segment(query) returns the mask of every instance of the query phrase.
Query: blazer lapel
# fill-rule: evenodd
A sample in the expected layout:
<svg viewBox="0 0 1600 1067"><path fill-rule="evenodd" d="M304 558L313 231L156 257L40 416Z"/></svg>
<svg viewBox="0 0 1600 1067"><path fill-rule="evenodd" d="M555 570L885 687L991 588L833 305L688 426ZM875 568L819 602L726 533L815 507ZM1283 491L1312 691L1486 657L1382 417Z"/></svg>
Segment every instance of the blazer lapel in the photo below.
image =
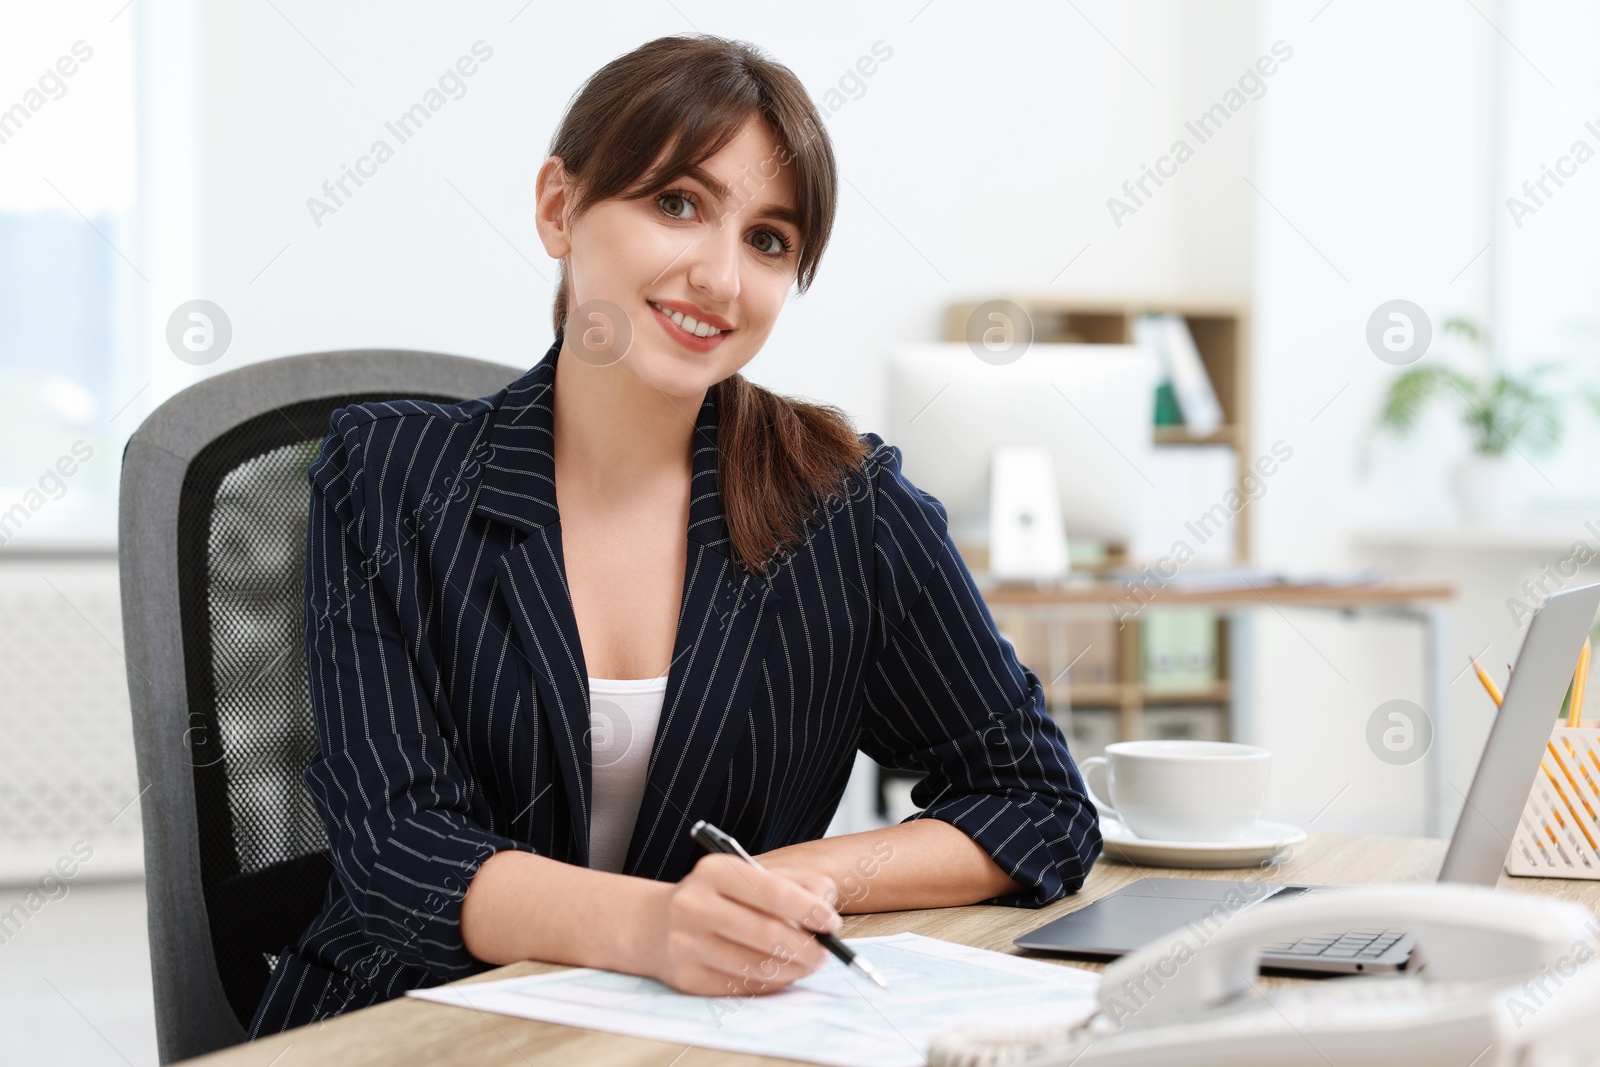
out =
<svg viewBox="0 0 1600 1067"><path fill-rule="evenodd" d="M718 479L716 407L709 394L698 413L694 434L688 540L682 602L661 717L651 750L646 788L623 870L655 878L681 878L699 852L686 833L694 821L713 813L736 742L745 733L747 712L781 595L769 579L747 573L732 560ZM562 340L561 332L543 359L509 388L493 418L487 459L473 511L518 528L527 535L496 561L496 573L515 626L515 635L533 672L572 817L577 862L588 865L592 790L587 671L566 580L554 480L553 409L555 367Z"/></svg>
<svg viewBox="0 0 1600 1067"><path fill-rule="evenodd" d="M554 478L553 435L553 395L555 363L562 341L561 334L540 362L509 388L492 418L487 456L473 512L514 526L526 535L494 563L498 584L509 611L524 660L530 665L538 692L536 701L547 723L571 817L577 863L587 864L591 789L588 747L588 693L586 668L565 578Z"/></svg>

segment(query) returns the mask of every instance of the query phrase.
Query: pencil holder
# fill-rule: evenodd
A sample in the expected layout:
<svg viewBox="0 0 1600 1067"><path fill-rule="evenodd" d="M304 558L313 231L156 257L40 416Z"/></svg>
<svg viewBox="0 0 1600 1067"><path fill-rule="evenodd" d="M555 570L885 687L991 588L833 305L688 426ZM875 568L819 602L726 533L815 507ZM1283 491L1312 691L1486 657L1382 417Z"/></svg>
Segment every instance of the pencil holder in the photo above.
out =
<svg viewBox="0 0 1600 1067"><path fill-rule="evenodd" d="M1512 875L1600 880L1600 788L1600 728L1556 726L1550 738L1508 854L1505 870Z"/></svg>

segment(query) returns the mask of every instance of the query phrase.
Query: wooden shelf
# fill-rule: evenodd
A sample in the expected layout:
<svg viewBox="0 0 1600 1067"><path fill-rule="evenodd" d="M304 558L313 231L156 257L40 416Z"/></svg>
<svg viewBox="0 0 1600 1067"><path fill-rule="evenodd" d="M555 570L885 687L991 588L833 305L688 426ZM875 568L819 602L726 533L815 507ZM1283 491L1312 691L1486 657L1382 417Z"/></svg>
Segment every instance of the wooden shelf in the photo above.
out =
<svg viewBox="0 0 1600 1067"><path fill-rule="evenodd" d="M1248 300L1225 297L1199 297L1176 294L1133 294L1074 298L1045 293L1015 292L993 294L977 299L953 302L946 311L945 333L947 341L964 341L968 323L977 307L989 299L1007 299L1021 307L1031 320L1035 343L1127 344L1132 342L1133 322L1139 315L1149 313L1177 313L1184 318L1222 409L1223 425L1212 434L1196 434L1181 426L1155 427L1152 440L1158 446L1213 444L1231 445L1236 451L1237 483L1246 502L1237 515L1238 562L1249 562L1252 552L1250 495L1241 489L1256 457L1251 438L1250 314Z"/></svg>
<svg viewBox="0 0 1600 1067"><path fill-rule="evenodd" d="M1119 707L1124 703L1128 693L1127 688L1119 683L1089 683L1082 685L1049 685L1045 686L1047 702L1053 706L1090 707Z"/></svg>
<svg viewBox="0 0 1600 1067"><path fill-rule="evenodd" d="M1231 699L1231 688L1225 680L1209 686L1186 689L1151 688L1141 683L1090 683L1082 685L1064 685L1046 686L1047 701L1053 705L1108 708L1132 704L1148 706L1200 704L1227 704Z"/></svg>
<svg viewBox="0 0 1600 1067"><path fill-rule="evenodd" d="M1152 688L1145 685L1139 695L1143 704L1149 706L1188 704L1228 704L1231 699L1231 687L1226 680L1220 680L1210 685L1196 688Z"/></svg>
<svg viewBox="0 0 1600 1067"><path fill-rule="evenodd" d="M1152 440L1156 446L1227 445L1235 449L1240 496L1250 500L1242 485L1256 457L1251 439L1250 306L1245 299L1155 293L1073 297L1037 292L1001 292L951 304L946 311L946 340L963 341L974 310L987 299L1008 299L1023 309L1032 323L1035 343L1131 344L1134 320L1145 312L1182 314L1222 408L1223 424L1213 433L1199 435L1181 426L1155 427ZM1115 647L1098 650L1113 663L1101 663L1093 673L1100 681L1046 686L1052 705L1116 710L1119 740L1141 738L1143 709L1190 704L1231 706L1234 691L1227 675L1231 634L1225 617L1219 617L1216 646L1218 679L1214 684L1191 689L1152 689L1142 682L1141 624L1136 617L1103 639ZM1045 625L1039 616L1053 605L1088 605L1118 598L1122 590L1111 582L1088 586L1031 587L1005 586L981 590L996 618L1013 619L1016 626ZM1164 590L1160 605L1148 609L1195 607L1218 608L1220 603L1268 600L1320 600L1315 591L1265 587L1206 595L1175 588ZM1251 559L1250 503L1237 514L1237 561L1244 565ZM1057 635L1049 655L1039 651L1036 672L1044 679L1065 639ZM1111 545L1111 562L1121 566L1146 562L1127 559L1125 545ZM1351 589L1329 589L1329 597L1351 596Z"/></svg>
<svg viewBox="0 0 1600 1067"><path fill-rule="evenodd" d="M1235 427L1225 425L1208 434L1200 434L1182 427L1155 427L1152 440L1156 445L1191 444L1220 444L1237 445L1240 436Z"/></svg>
<svg viewBox="0 0 1600 1067"><path fill-rule="evenodd" d="M1445 583L1383 583L1364 585L1324 585L1309 583L1232 588L1206 589L1175 586L1160 591L1160 602L1146 609L1202 607L1223 610L1233 605L1265 603L1278 606L1363 607L1387 603L1409 603L1421 600L1449 601L1455 594L1455 587ZM1124 595L1121 585L1111 582L1053 587L1020 585L984 586L980 581L980 592L993 611L1009 608L1042 608L1076 605L1103 605Z"/></svg>

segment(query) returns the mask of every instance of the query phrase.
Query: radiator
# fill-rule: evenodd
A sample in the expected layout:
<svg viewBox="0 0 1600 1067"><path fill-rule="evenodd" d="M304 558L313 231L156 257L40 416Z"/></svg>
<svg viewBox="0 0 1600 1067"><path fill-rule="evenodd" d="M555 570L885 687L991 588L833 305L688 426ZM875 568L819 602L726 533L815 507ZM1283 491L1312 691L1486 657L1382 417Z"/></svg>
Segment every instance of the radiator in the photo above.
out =
<svg viewBox="0 0 1600 1067"><path fill-rule="evenodd" d="M78 878L136 878L143 872L139 798L143 784L137 781L123 644L115 550L68 557L16 553L15 547L0 552L0 884L33 884L65 857Z"/></svg>

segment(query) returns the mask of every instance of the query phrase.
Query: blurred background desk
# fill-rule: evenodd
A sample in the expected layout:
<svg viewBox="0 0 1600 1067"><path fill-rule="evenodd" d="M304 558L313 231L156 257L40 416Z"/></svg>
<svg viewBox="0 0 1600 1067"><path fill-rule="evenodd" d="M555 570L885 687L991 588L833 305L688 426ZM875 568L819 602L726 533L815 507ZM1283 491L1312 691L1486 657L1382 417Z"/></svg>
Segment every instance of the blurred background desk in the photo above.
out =
<svg viewBox="0 0 1600 1067"><path fill-rule="evenodd" d="M1452 810L1441 759L1448 716L1442 715L1449 678L1449 606L1455 587L1442 583L1321 584L1316 582L1242 583L1207 588L1180 579L1135 597L1126 583L1107 580L1057 585L989 585L979 573L980 590L1000 626L1017 647L1020 658L1044 683L1050 711L1068 734L1078 760L1099 753L1108 741L1177 737L1259 743L1252 687L1255 613L1266 608L1285 618L1291 608L1339 613L1351 618L1389 617L1415 621L1423 628L1423 707L1433 732L1424 759L1428 778L1426 829L1431 836L1446 836L1445 813ZM1211 627L1215 667L1191 684L1168 685L1156 679L1149 631L1165 612L1202 612L1201 624ZM1177 718L1168 709L1215 709L1214 727L1203 717ZM889 782L904 773L886 771Z"/></svg>

